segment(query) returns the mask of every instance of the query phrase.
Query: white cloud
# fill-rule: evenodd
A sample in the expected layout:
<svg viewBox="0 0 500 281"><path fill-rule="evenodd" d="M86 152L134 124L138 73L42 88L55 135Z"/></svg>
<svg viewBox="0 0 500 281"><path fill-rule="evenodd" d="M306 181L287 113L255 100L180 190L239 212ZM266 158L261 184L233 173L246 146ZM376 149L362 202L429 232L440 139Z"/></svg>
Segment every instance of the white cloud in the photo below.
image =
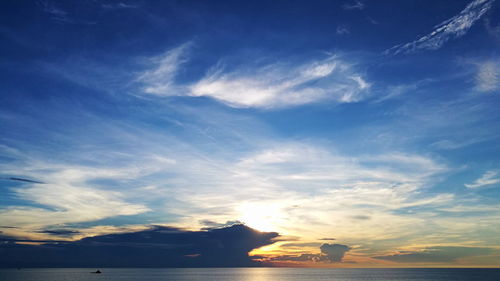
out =
<svg viewBox="0 0 500 281"><path fill-rule="evenodd" d="M495 61L487 61L478 65L478 71L476 77L476 87L478 91L483 92L489 92L494 91L500 89L500 68L499 64Z"/></svg>
<svg viewBox="0 0 500 281"><path fill-rule="evenodd" d="M122 215L134 215L150 211L148 207L142 204L126 202L131 199L126 193L130 190L119 191L110 187L100 186L95 181L103 180L109 182L121 182L131 180L148 175L176 163L164 157L150 157L150 162L139 166L135 165L116 167L96 167L80 165L58 164L28 157L22 154L16 153L23 168L16 165L2 165L2 172L9 174L21 174L30 178L39 179L42 183L26 184L20 187L13 187L9 189L17 198L32 202L41 207L23 206L13 206L0 210L0 218L6 224L33 229L51 225L92 221Z"/></svg>
<svg viewBox="0 0 500 281"><path fill-rule="evenodd" d="M56 6L52 1L48 0L42 0L37 2L37 4L41 6L42 10L50 15L51 15L51 19L57 22L64 23L71 23L72 21L68 16L68 12L67 12L59 7Z"/></svg>
<svg viewBox="0 0 500 281"><path fill-rule="evenodd" d="M365 4L361 1L358 0L350 3L346 3L341 7L346 10L363 10L365 8Z"/></svg>
<svg viewBox="0 0 500 281"><path fill-rule="evenodd" d="M139 7L136 5L128 4L123 2L120 2L116 3L102 4L101 7L105 9L129 9L135 8Z"/></svg>
<svg viewBox="0 0 500 281"><path fill-rule="evenodd" d="M181 65L187 61L187 55L186 53L191 44L186 42L185 44L167 51L163 54L152 58L147 62L153 65L150 69L142 73L137 79L137 80L145 85L144 92L148 94L167 96L182 95L183 89L174 81Z"/></svg>
<svg viewBox="0 0 500 281"><path fill-rule="evenodd" d="M500 44L500 25L492 25L491 21L487 18L485 20L485 27L488 32L492 38L496 41L497 44Z"/></svg>
<svg viewBox="0 0 500 281"><path fill-rule="evenodd" d="M395 46L385 51L386 54L412 53L422 49L433 50L439 49L444 43L453 38L456 38L462 36L467 33L467 32L477 20L481 18L492 6L492 3L496 0L474 0L463 10L457 15L437 25L434 30L430 33L412 42Z"/></svg>
<svg viewBox="0 0 500 281"><path fill-rule="evenodd" d="M255 227L305 237L312 237L326 233L333 233L340 238L363 239L395 237L418 231L408 226L423 223L424 219L416 217L403 217L395 214L396 210L403 208L438 206L449 204L455 197L451 194L439 194L428 196L418 195L422 189L433 184L435 176L446 172L448 168L432 159L421 156L401 153L359 156L346 156L335 152L330 148L298 142L274 144L249 153L238 161L218 165L209 170L196 168L199 184L196 194L189 190L176 193L176 198L197 208L184 211L185 218L180 221L180 225L191 226L194 218L202 217L216 221L225 221L229 219L237 219ZM369 220L354 223L353 215L366 215L368 211L371 215ZM368 235L366 228L372 229Z"/></svg>
<svg viewBox="0 0 500 281"><path fill-rule="evenodd" d="M500 176L498 171L491 170L484 173L480 178L476 179L473 183L469 184L465 184L466 187L469 188L473 189L496 184L500 183Z"/></svg>
<svg viewBox="0 0 500 281"><path fill-rule="evenodd" d="M425 194L424 189L437 183L436 177L448 171L448 167L431 157L401 152L380 151L376 154L362 155L348 155L336 152L335 147L304 141L283 142L271 133L262 133L262 124L240 113L231 115L195 107L181 110L192 118L204 118L201 123L183 121L182 125L197 143L189 143L186 138L180 140L167 135L173 133L169 130L158 132L149 127L126 126L120 130L107 122L99 122L113 137L91 130L83 133L92 135L98 143L110 143L105 153L93 150L92 155L83 150L71 150L71 159L43 161L31 158L22 163L2 164L2 173L27 177L49 183L44 185L24 184L24 188L12 189L18 197L44 207L12 206L1 210L0 219L4 224L21 226L26 233L44 226L65 223L88 221L122 215L140 214L150 209L161 218L146 223L170 223L188 228L202 227L196 223L204 219L215 221L241 220L252 226L309 239L330 234L350 244L362 244L381 239L398 239L406 242L416 238L427 237L439 227L448 234L457 225L437 226L433 223L437 220L435 214L407 213L407 209L432 209L453 206L455 199L454 195L445 193ZM301 70L308 77L323 77L335 71L337 66L319 64ZM1 151L16 159L22 158L23 153L6 147ZM116 147L118 139L131 146L126 149ZM98 158L99 166L91 157ZM360 215L368 218L360 221ZM474 226L467 225L469 232Z"/></svg>
<svg viewBox="0 0 500 281"><path fill-rule="evenodd" d="M262 66L243 65L236 70L228 71L219 65L211 69L204 78L189 84L177 83L176 76L187 59L187 50L190 44L184 44L152 59L153 67L140 75L136 80L144 85L142 91L147 94L162 96L184 96L199 97L204 96L212 98L232 107L279 108L301 105L325 100L343 103L357 102L363 99L368 92L371 86L361 74L356 72L353 66L335 56L331 56L324 59L300 64L277 62Z"/></svg>
<svg viewBox="0 0 500 281"><path fill-rule="evenodd" d="M341 25L336 28L336 33L339 35L345 35L350 34L350 31L347 26L343 25Z"/></svg>
<svg viewBox="0 0 500 281"><path fill-rule="evenodd" d="M128 203L121 199L122 194L118 192L100 190L95 188L56 184L41 184L26 188L20 188L15 190L20 199L21 198L44 206L48 208L28 207L15 206L0 211L0 216L3 222L7 224L25 227L40 227L59 224L90 221L121 215L136 215L150 210L147 207L137 204Z"/></svg>
<svg viewBox="0 0 500 281"><path fill-rule="evenodd" d="M332 56L323 60L306 63L297 66L281 63L277 63L257 68L249 68L231 72L225 72L220 68L213 71L204 78L190 87L192 96L206 96L211 97L233 107L280 108L317 102L323 100L327 100L343 103L356 102L363 98L370 86L361 75L355 72L352 67L336 57Z"/></svg>

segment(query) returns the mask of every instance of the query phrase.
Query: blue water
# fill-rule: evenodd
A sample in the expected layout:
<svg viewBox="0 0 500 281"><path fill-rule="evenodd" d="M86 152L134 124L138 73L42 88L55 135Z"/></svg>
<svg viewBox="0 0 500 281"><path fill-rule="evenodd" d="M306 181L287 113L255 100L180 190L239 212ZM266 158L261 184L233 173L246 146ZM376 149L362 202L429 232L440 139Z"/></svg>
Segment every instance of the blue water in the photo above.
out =
<svg viewBox="0 0 500 281"><path fill-rule="evenodd" d="M293 268L226 268L196 269L115 269L100 269L103 274L91 274L96 269L74 268L65 268L63 269L0 269L0 281L119 281L223 281L332 281L404 281L408 280L415 281L464 281L468 280L489 281L500 281L500 269L315 269Z"/></svg>

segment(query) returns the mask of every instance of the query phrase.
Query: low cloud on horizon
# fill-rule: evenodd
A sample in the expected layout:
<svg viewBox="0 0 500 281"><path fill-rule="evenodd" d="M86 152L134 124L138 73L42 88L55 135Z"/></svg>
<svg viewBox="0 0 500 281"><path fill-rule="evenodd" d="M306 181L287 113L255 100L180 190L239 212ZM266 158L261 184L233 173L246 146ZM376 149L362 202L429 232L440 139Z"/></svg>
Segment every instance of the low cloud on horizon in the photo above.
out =
<svg viewBox="0 0 500 281"><path fill-rule="evenodd" d="M39 245L19 244L15 240L0 236L0 267L162 267L229 267L258 266L259 262L252 259L248 253L254 249L274 243L273 239L279 237L279 233L271 232L260 232L240 224L221 228L198 231L189 231L178 228L159 226L155 226L148 230L93 236L74 241L43 242ZM67 234L69 231L49 231L54 232ZM28 239L21 242L29 242Z"/></svg>

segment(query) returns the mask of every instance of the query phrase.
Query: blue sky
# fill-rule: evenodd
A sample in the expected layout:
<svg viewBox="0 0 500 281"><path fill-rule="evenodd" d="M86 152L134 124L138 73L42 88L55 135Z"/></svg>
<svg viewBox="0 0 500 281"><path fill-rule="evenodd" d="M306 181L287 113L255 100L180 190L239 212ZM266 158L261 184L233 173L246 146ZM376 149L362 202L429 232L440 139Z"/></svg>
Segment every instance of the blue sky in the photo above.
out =
<svg viewBox="0 0 500 281"><path fill-rule="evenodd" d="M498 266L500 262L500 160L500 100L500 21L498 0L455 1L157 1L88 1L9 1L2 4L0 28L0 71L2 77L0 103L0 222L2 235L26 239L80 239L88 236L143 230L157 224L192 230L241 223L258 230L279 232L281 239L255 252L268 262L315 266L370 266L429 265ZM327 258L329 247L320 247L324 237L332 237L343 251L340 260ZM49 230L73 230L62 238Z"/></svg>

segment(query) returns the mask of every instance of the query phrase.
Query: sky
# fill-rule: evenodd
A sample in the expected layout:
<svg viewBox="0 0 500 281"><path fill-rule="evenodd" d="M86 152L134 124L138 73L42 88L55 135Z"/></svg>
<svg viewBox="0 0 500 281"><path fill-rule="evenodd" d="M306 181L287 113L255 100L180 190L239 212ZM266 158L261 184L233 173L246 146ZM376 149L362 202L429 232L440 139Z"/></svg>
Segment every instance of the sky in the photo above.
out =
<svg viewBox="0 0 500 281"><path fill-rule="evenodd" d="M500 267L500 2L495 0L383 1L125 1L21 1L2 1L0 12L0 248L0 266L289 266L314 267Z"/></svg>

